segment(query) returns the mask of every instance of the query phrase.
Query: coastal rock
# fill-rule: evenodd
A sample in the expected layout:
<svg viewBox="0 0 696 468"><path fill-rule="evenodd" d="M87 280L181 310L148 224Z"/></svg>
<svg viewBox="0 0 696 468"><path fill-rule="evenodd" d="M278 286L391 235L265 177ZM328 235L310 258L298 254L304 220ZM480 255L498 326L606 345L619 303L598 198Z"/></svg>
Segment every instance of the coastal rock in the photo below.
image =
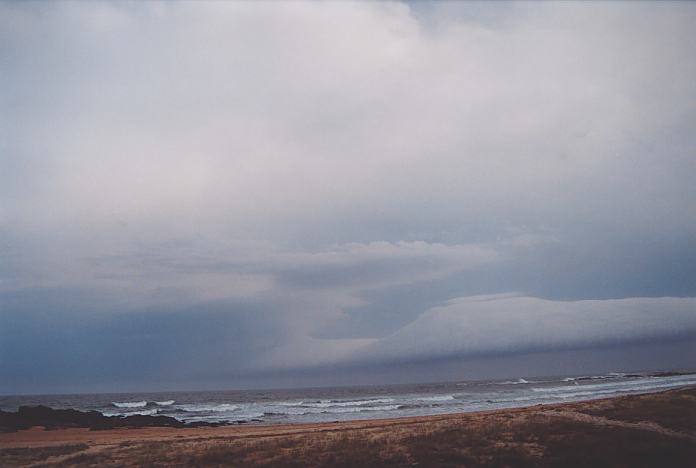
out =
<svg viewBox="0 0 696 468"><path fill-rule="evenodd" d="M17 412L10 412L0 411L0 432L12 432L37 426L43 426L47 430L62 428L78 427L89 428L93 430L99 430L128 427L186 427L186 424L174 418L166 416L137 415L125 416L106 416L96 411L80 411L72 409L55 409L45 406L20 406ZM196 426L202 426L199 422Z"/></svg>

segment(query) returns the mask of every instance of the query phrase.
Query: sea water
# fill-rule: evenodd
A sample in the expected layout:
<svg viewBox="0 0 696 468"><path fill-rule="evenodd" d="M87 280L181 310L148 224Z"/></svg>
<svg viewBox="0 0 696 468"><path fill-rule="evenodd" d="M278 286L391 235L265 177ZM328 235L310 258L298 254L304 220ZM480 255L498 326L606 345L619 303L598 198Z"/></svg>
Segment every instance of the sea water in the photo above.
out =
<svg viewBox="0 0 696 468"><path fill-rule="evenodd" d="M320 422L432 415L529 406L538 404L579 401L613 396L657 391L696 384L696 374L672 375L611 373L588 376L536 378L495 381L457 382L423 384L286 389L101 394L0 396L0 409L13 412L21 405L45 405L54 408L72 408L80 410L95 410L109 416L146 415L160 415L169 416L185 422L278 423Z"/></svg>

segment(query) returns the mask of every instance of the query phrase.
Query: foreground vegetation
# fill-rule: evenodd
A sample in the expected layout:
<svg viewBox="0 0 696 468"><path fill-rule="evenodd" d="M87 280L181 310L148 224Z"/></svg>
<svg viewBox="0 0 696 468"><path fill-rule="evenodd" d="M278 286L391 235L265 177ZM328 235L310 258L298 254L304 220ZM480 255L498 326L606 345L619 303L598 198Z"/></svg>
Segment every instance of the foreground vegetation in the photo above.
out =
<svg viewBox="0 0 696 468"><path fill-rule="evenodd" d="M0 450L0 466L13 466L34 463L45 466L315 466L347 467L358 466L578 467L696 467L696 387L656 394L633 396L589 402L430 418L362 423L346 423L328 424L291 431L281 426L263 433L241 430L229 436L207 431L205 437L173 437L156 441L127 440L112 444L106 439L91 445L70 445L48 448L7 448Z"/></svg>

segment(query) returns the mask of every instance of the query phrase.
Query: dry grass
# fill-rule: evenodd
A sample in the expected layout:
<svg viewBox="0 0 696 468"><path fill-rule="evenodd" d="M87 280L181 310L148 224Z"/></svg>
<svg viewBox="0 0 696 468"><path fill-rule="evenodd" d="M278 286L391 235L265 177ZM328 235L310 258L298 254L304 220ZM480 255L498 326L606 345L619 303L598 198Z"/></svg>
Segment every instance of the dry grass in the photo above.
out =
<svg viewBox="0 0 696 468"><path fill-rule="evenodd" d="M206 441L202 442L158 442L119 448L108 454L97 454L72 459L75 464L97 466L119 466L126 463L138 466L223 466L294 467L307 466L330 467L380 466L497 467L696 467L696 446L688 440L671 438L645 431L616 427L597 427L587 423L555 418L543 415L532 415L509 420L499 417L488 418L483 424L440 423L429 429L406 427L386 429L329 432L306 435Z"/></svg>
<svg viewBox="0 0 696 468"><path fill-rule="evenodd" d="M73 445L66 445L50 447L28 448L12 448L0 449L0 466L5 467L20 466L43 461L51 457L70 454L84 450L89 447L85 444L75 444Z"/></svg>
<svg viewBox="0 0 696 468"><path fill-rule="evenodd" d="M696 408L696 391L688 389L682 391L565 405L567 412L577 411L618 421L649 421L674 429L680 429L683 433L661 432L629 424L603 424L601 419L578 420L567 417L556 408L541 407L484 414L454 415L450 417L362 426L346 425L292 433L286 430L261 434L251 432L210 438L169 439L157 442L132 441L112 445L102 450L78 453L87 446L64 447L65 453L76 453L61 462L63 466L88 466L111 467L120 466L181 467L185 466L218 467L222 466L293 467L305 466L322 467L390 466L485 467L696 467L696 429L691 415ZM1 466L18 466L32 460L42 460L59 453L38 449L27 459L27 451L2 451Z"/></svg>
<svg viewBox="0 0 696 468"><path fill-rule="evenodd" d="M580 409L584 413L603 416L608 418L634 422L645 421L653 421L667 428L680 431L696 432L696 387L673 393L672 398L667 399L661 398L655 398L651 395L641 395L633 397L619 403L613 400L605 400L595 408Z"/></svg>

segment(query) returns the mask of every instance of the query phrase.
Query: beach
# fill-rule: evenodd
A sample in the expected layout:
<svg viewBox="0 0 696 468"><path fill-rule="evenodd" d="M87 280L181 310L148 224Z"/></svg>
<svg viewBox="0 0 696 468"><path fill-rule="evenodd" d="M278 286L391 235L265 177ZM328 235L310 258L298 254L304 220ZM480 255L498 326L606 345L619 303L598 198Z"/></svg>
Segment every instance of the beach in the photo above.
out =
<svg viewBox="0 0 696 468"><path fill-rule="evenodd" d="M579 402L541 405L519 408L443 415L302 424L268 424L186 428L129 428L106 430L91 430L84 428L45 430L40 427L0 434L0 466L461 466L651 466L696 467L696 386L655 393L624 396Z"/></svg>

